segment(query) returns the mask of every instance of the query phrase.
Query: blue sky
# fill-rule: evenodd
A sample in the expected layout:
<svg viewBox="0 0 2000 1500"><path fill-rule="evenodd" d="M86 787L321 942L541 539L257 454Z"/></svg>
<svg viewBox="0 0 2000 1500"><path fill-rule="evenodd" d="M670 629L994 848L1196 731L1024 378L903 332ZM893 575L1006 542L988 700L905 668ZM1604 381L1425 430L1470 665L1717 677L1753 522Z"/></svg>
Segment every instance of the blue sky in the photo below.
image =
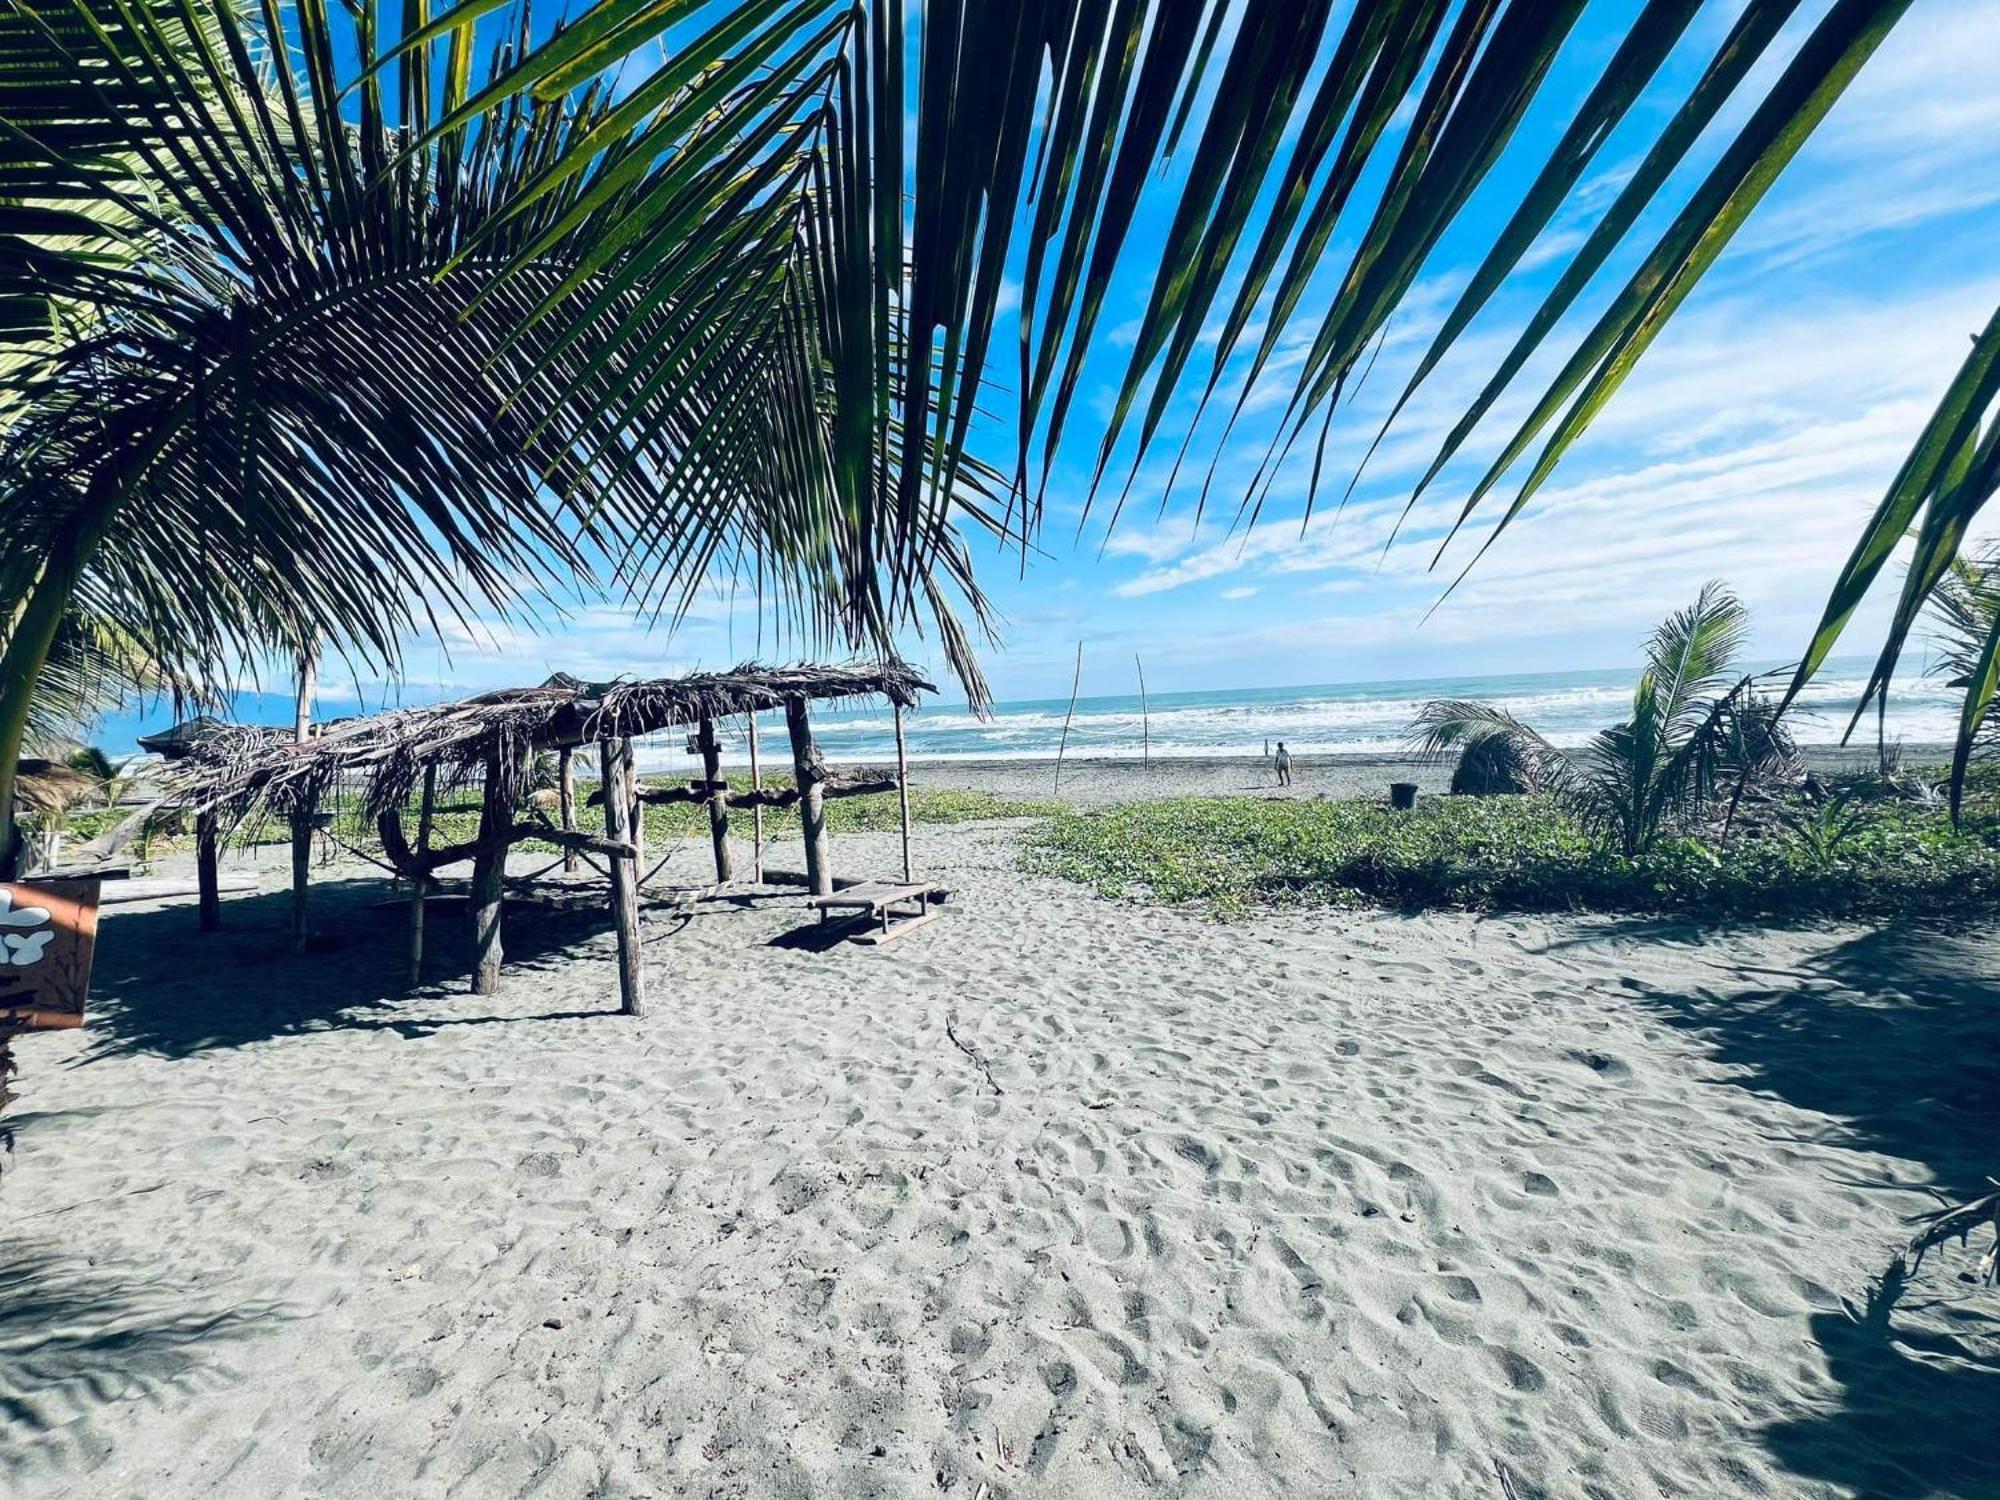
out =
<svg viewBox="0 0 2000 1500"><path fill-rule="evenodd" d="M1740 7L1714 4L1516 276L1402 416L1344 507L1325 503L1301 526L1310 448L1291 461L1255 526L1239 526L1229 480L1255 469L1283 383L1270 380L1219 454L1216 499L1197 521L1192 492L1162 495L1175 441L1164 441L1140 468L1120 524L1106 533L1107 504L1084 516L1088 464L1151 282L1143 264L1117 293L1086 371L1067 460L1053 472L1042 557L986 556L982 577L1001 620L1002 644L985 658L1001 699L1066 694L1078 640L1085 644L1084 692L1129 692L1136 651L1156 692L1624 665L1649 624L1712 577L1726 578L1755 610L1755 656L1794 655L1808 635L1831 579L1974 333L2000 302L2000 99L1989 70L2000 49L2000 4L1920 0L1552 482L1445 604L1424 617L1485 533L1475 525L1436 573L1428 569L1449 517L1552 367L1539 360L1384 550L1413 482L1587 226L1632 167ZM531 679L558 666L587 676L729 663L772 645L749 602L719 588L674 634L644 629L613 603L596 601L409 644L404 702ZM1424 345L1635 7L1592 5L1511 152L1429 263L1366 381L1335 421L1329 494L1337 499ZM1572 338L1598 310L1664 216L1653 215L1565 328ZM1742 114L1727 117L1672 186L1670 206L1696 182ZM1859 617L1843 650L1873 649L1880 603ZM1012 454L1012 428L996 419L981 436L999 459ZM1779 64L1825 7L1810 4L1776 51ZM1328 264L1337 273L1358 223L1348 223ZM1164 221L1156 208L1133 237L1142 246ZM912 639L910 655L942 665L928 642ZM330 671L330 697L354 690ZM1300 352L1282 345L1277 374Z"/></svg>

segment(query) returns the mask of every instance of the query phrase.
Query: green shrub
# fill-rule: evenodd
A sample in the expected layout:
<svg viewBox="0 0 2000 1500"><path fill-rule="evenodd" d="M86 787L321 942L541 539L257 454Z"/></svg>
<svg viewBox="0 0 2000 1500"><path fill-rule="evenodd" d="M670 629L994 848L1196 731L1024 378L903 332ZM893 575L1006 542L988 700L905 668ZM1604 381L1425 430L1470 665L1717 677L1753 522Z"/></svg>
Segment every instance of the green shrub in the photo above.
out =
<svg viewBox="0 0 2000 1500"><path fill-rule="evenodd" d="M2000 892L2000 835L1992 819L1970 820L1960 831L1938 810L1887 804L1833 845L1810 844L1782 824L1718 845L1691 836L1662 838L1643 855L1627 859L1590 834L1549 797L1430 798L1406 814L1369 802L1204 798L1129 804L1098 812L1059 812L1032 834L1024 858L1030 868L1087 883L1108 896L1142 895L1166 902L1201 902L1225 911L1260 903L1293 901L1477 909L1685 912L1713 916L1776 916L1926 912L1991 902Z"/></svg>

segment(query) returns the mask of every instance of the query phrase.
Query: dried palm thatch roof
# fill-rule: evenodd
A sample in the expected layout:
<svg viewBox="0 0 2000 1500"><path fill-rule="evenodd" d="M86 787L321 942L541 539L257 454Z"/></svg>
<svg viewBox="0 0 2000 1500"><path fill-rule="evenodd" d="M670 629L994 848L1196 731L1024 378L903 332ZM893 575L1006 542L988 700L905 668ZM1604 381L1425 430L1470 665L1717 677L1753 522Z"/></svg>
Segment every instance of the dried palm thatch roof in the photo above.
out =
<svg viewBox="0 0 2000 1500"><path fill-rule="evenodd" d="M364 807L371 813L404 805L428 766L436 766L446 788L482 779L495 768L512 782L516 801L526 792L533 753L650 733L703 720L778 708L790 701L884 697L905 708L936 688L900 659L881 662L769 666L747 663L732 670L649 680L588 683L559 672L540 686L495 691L464 700L328 721L301 744L287 732L241 726L210 726L167 773L171 800L189 810L223 809L238 819L266 807L287 811L311 811L336 782L360 781Z"/></svg>

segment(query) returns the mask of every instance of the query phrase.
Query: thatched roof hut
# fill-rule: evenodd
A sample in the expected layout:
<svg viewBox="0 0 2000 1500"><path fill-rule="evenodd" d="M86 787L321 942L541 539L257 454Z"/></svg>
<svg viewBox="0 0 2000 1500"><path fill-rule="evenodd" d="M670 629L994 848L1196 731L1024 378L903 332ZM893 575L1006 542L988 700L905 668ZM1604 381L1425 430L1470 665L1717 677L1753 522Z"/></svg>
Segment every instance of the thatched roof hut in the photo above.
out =
<svg viewBox="0 0 2000 1500"><path fill-rule="evenodd" d="M506 790L516 798L525 793L534 753L641 736L673 727L783 707L790 702L882 697L905 709L936 688L905 662L895 661L768 666L749 663L730 670L647 680L588 683L559 672L539 686L500 690L453 702L387 711L323 723L302 744L283 731L208 723L177 750L168 781L173 800L196 811L219 810L239 817L265 805L291 812L316 809L329 786L359 782L363 806L371 813L405 805L428 765L437 767L441 784L453 787L499 773L524 782Z"/></svg>

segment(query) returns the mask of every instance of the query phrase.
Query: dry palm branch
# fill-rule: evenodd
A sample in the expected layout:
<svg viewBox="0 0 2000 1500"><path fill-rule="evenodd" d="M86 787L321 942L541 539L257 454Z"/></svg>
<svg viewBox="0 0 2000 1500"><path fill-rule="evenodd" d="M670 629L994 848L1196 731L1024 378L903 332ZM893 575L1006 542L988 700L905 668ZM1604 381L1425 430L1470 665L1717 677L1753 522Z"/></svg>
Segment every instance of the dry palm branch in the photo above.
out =
<svg viewBox="0 0 2000 1500"><path fill-rule="evenodd" d="M671 727L779 708L789 701L882 698L907 709L935 688L909 665L894 658L876 662L774 666L746 663L730 670L656 679L591 684L563 676L540 686L501 690L454 702L393 710L326 723L303 745L285 731L211 723L175 758L162 782L170 805L197 812L215 811L237 826L265 812L314 813L335 786L358 786L365 815L398 814L408 804L428 767L436 767L440 791L483 782L496 766L513 781L502 790L506 805L519 806L532 788L534 753L547 749L640 736Z"/></svg>
<svg viewBox="0 0 2000 1500"><path fill-rule="evenodd" d="M675 615L718 576L740 575L799 634L878 647L899 624L933 622L975 691L978 674L954 602L980 609L957 520L981 515L982 471L957 465L947 497L911 512L887 501L881 479L907 458L899 428L869 419L850 432L830 339L836 213L812 142L826 114L817 100L763 100L747 76L690 78L655 106L700 114L667 176L633 172L629 148L594 144L629 105L598 81L554 102L477 90L527 43L525 27L487 47L456 26L377 73L344 72L327 7L168 0L26 0L0 16L0 236L23 257L0 257L0 303L14 318L15 389L0 436L0 780L9 776L31 695L64 614L81 608L196 673L218 675L269 645L322 641L362 662L392 666L404 635L578 587L599 570L650 610ZM352 44L364 64L378 54L374 6L353 7ZM550 182L550 167L588 148L591 167Z"/></svg>

